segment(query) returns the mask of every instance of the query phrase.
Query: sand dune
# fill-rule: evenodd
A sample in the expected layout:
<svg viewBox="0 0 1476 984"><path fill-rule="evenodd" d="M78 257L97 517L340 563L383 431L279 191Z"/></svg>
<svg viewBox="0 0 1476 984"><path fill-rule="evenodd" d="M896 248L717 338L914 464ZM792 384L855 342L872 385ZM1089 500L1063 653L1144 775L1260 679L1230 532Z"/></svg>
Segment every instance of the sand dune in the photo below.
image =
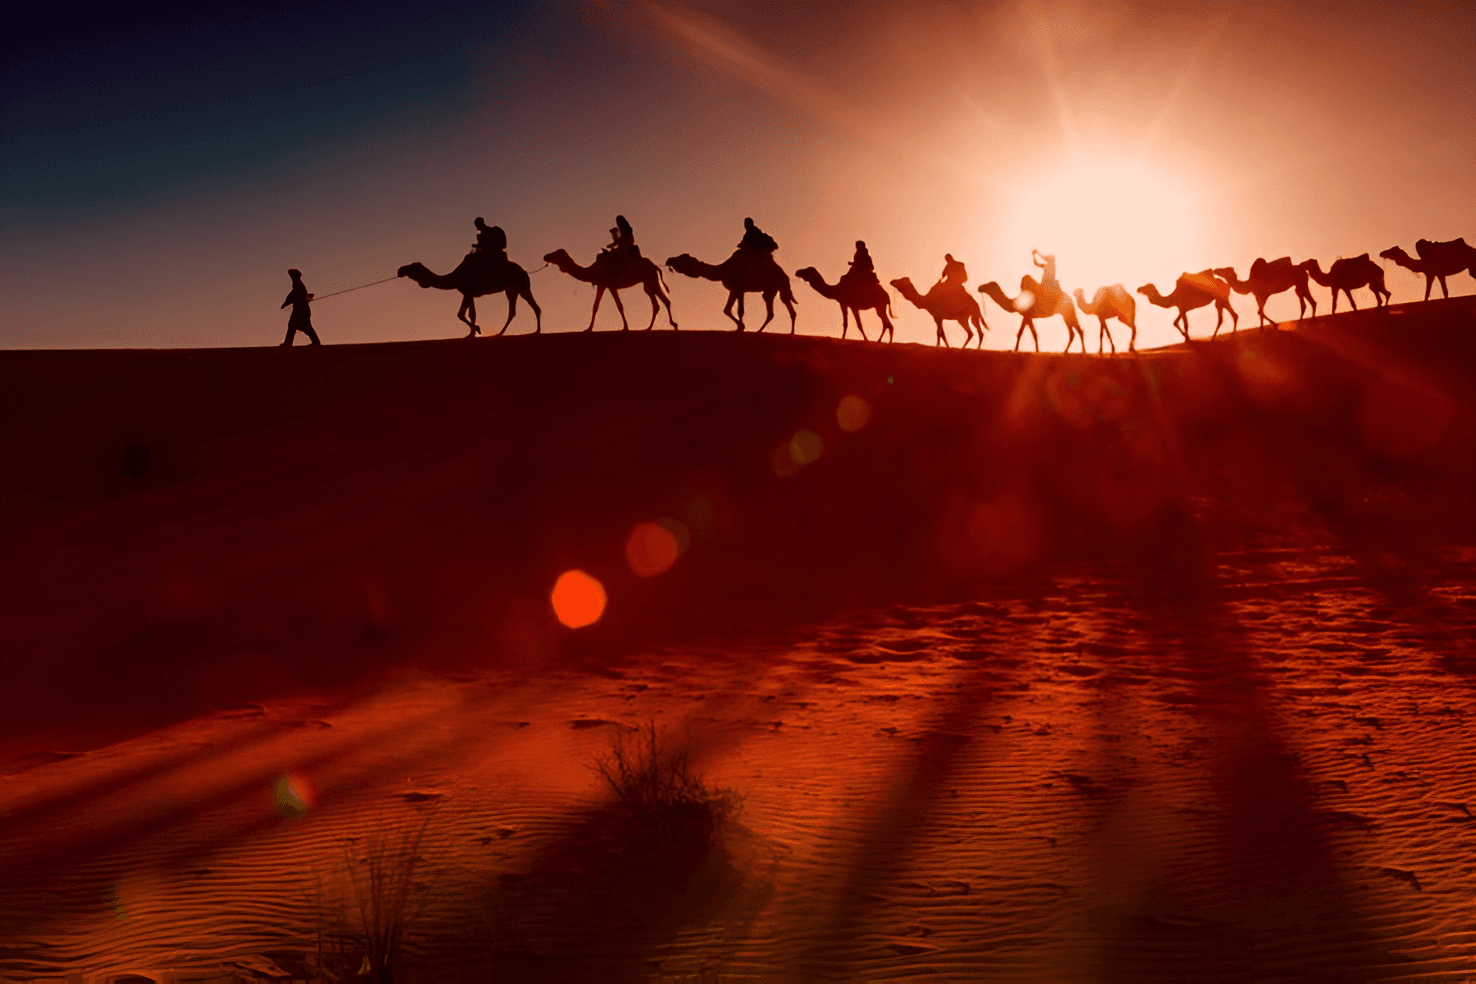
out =
<svg viewBox="0 0 1476 984"><path fill-rule="evenodd" d="M328 911L344 894L345 852L424 819L426 900L406 980L1040 980L1453 979L1476 972L1476 794L1469 728L1475 667L1476 303L1464 298L1328 319L1116 359L977 353L735 334L599 335L270 350L0 353L4 461L0 598L6 655L0 692L0 973L8 979L306 979ZM744 806L712 851L679 839L653 847L634 836L589 767L618 730L652 720L687 727L708 782L736 791ZM610 605L596 625L572 632L554 621L547 594L559 572L577 566L604 582ZM634 524L663 517L683 523L692 545L665 574L636 577L623 551ZM836 410L847 395L866 401L865 426L846 430ZM150 445L147 474L122 474L123 445Z"/></svg>

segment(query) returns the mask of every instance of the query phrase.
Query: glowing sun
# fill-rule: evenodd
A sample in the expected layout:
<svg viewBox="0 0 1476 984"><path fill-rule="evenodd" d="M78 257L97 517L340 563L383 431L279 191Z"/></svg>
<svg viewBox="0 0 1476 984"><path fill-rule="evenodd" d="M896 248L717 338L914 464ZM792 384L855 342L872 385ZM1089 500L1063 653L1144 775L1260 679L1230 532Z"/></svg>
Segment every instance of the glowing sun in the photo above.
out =
<svg viewBox="0 0 1476 984"><path fill-rule="evenodd" d="M1148 281L1172 283L1181 272L1191 269L1202 251L1203 226L1199 199L1188 183L1170 173L1126 159L1083 159L1026 179L1011 188L1001 239L1019 252L1022 265L1029 263L1031 248L1057 257L1058 278L1068 291L1080 287L1089 298L1097 287L1120 282L1130 291Z"/></svg>

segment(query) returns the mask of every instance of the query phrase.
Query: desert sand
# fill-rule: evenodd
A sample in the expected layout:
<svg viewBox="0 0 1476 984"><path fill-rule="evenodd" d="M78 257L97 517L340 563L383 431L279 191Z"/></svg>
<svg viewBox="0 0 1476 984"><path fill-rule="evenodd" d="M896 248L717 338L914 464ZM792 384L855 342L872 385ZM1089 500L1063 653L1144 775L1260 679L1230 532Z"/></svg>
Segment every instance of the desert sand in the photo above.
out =
<svg viewBox="0 0 1476 984"><path fill-rule="evenodd" d="M1320 319L1116 358L976 352L718 332L558 335L302 349L0 352L0 619L0 976L7 980L327 980L352 974L362 956L338 922L365 851L413 859L416 911L396 981L1020 980L1025 981L1461 980L1476 973L1476 382L1476 299L1456 298ZM593 766L617 737L652 722L726 801L714 834L682 827L654 836L623 813ZM573 630L556 620L548 592L570 568L598 578L609 600L598 622ZM662 519L687 549L665 572L638 577L625 548L637 524ZM124 475L124 445L149 446L147 472Z"/></svg>

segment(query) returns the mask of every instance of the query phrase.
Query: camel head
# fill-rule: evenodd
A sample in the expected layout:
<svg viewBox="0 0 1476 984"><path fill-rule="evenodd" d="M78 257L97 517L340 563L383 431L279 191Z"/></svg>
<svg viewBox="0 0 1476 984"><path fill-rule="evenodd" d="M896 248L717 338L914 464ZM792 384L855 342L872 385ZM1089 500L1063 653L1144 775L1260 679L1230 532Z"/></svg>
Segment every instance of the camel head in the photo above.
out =
<svg viewBox="0 0 1476 984"><path fill-rule="evenodd" d="M1023 291L1019 298L1012 299L1007 296L997 282L990 281L978 286L977 291L990 297L1004 310L1015 313L1020 313L1034 305L1035 294L1028 290ZM1025 303L1025 307L1018 306L1021 302Z"/></svg>
<svg viewBox="0 0 1476 984"><path fill-rule="evenodd" d="M1316 258L1311 258L1297 265L1299 269L1303 270L1315 281L1323 286L1328 286L1328 276L1322 269L1319 262Z"/></svg>
<svg viewBox="0 0 1476 984"><path fill-rule="evenodd" d="M825 283L823 278L816 268L812 267L806 267L795 271L795 276L818 290Z"/></svg>
<svg viewBox="0 0 1476 984"><path fill-rule="evenodd" d="M576 265L565 249L559 249L544 255L543 260L547 263L553 265L562 271L567 272L570 267Z"/></svg>
<svg viewBox="0 0 1476 984"><path fill-rule="evenodd" d="M1152 302L1161 306L1169 306L1163 303L1166 299L1156 287L1153 283L1148 283L1136 289L1136 292L1142 294Z"/></svg>
<svg viewBox="0 0 1476 984"><path fill-rule="evenodd" d="M1412 257L1400 246L1394 246L1379 253L1381 259L1393 260L1397 265L1416 270L1419 261Z"/></svg>
<svg viewBox="0 0 1476 984"><path fill-rule="evenodd" d="M908 276L890 281L890 285L895 289L905 298L920 308L924 308L923 299Z"/></svg>
<svg viewBox="0 0 1476 984"><path fill-rule="evenodd" d="M397 276L409 278L423 288L430 287L435 276L429 269L419 262L415 262L402 266L397 270Z"/></svg>
<svg viewBox="0 0 1476 984"><path fill-rule="evenodd" d="M700 261L686 252L681 255L669 258L666 262L666 266L675 272L695 278L700 276Z"/></svg>

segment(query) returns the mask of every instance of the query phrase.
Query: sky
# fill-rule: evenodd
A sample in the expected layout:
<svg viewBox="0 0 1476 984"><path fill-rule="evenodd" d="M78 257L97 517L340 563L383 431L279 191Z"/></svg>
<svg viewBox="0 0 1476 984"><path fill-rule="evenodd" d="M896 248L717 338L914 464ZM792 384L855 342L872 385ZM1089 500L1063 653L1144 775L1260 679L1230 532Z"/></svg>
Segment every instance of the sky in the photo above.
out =
<svg viewBox="0 0 1476 984"><path fill-rule="evenodd" d="M812 265L834 283L864 239L884 282L907 275L925 291L950 253L967 263L970 289L994 279L1013 295L1035 249L1055 254L1065 288L1154 283L1167 293L1180 272L1232 265L1244 276L1255 257L1330 260L1428 239L1476 238L1476 5L1460 3L1155 3L1010 0L994 3L561 3L388 6L135 4L82 23L67 10L29 12L5 38L0 80L0 349L276 345L286 329L287 267L299 267L314 293L313 322L327 344L459 337L458 296L397 280L334 297L322 295L383 279L411 260L448 273L469 249L477 215L507 229L510 256L530 271L547 332L586 327L594 289L542 264L542 255L561 247L586 264L607 241L616 213L628 216L644 254L660 262L685 251L715 264L732 252L748 215L775 238L787 272ZM722 287L665 272L682 328L724 328ZM839 308L795 279L800 333L839 335ZM1141 346L1177 342L1172 315L1138 297ZM898 341L932 343L932 319L894 294ZM984 301L988 348L1011 348L1019 319ZM1387 263L1395 302L1420 299L1424 279ZM624 295L634 328L645 327L650 305L637 289ZM506 303L496 296L478 302L482 324L500 327ZM1061 349L1067 332L1057 318L1041 324L1043 348ZM1209 333L1215 318L1204 309L1189 315L1196 337ZM619 329L619 317L606 299L596 330ZM1289 293L1267 305L1274 318L1296 313ZM1243 324L1255 324L1254 299L1236 296ZM1454 293L1476 292L1464 273L1450 280ZM522 307L509 333L533 330Z"/></svg>

